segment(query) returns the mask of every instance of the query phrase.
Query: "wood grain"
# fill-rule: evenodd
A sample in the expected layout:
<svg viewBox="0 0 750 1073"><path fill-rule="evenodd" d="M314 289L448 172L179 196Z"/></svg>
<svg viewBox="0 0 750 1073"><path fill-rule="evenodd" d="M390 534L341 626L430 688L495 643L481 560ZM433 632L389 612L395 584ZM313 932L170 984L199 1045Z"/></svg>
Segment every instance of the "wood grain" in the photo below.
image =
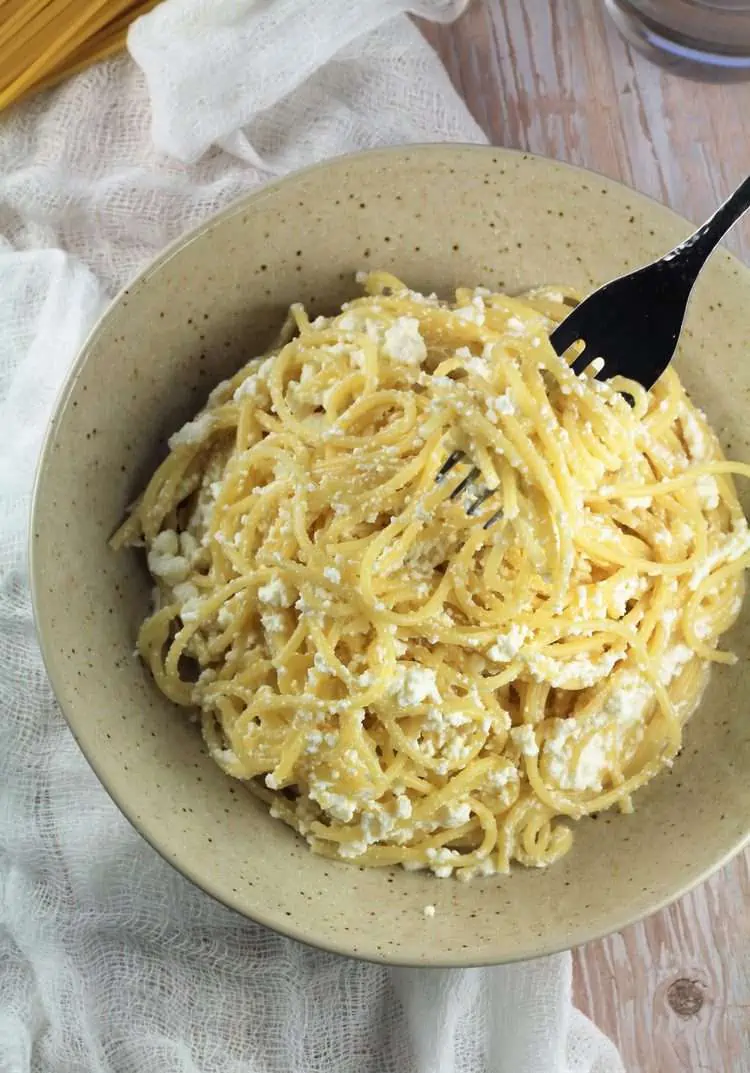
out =
<svg viewBox="0 0 750 1073"><path fill-rule="evenodd" d="M598 0L488 0L474 3L453 26L422 25L424 32L442 57L453 80L493 143L520 148L596 169L666 203L698 222L750 171L750 83L722 86L686 81L658 69L626 46L608 21ZM744 855L672 907L617 935L575 951L574 985L576 1004L617 1042L629 1073L743 1073L750 1070L750 855ZM727 243L746 260L750 259L750 223L734 229Z"/></svg>

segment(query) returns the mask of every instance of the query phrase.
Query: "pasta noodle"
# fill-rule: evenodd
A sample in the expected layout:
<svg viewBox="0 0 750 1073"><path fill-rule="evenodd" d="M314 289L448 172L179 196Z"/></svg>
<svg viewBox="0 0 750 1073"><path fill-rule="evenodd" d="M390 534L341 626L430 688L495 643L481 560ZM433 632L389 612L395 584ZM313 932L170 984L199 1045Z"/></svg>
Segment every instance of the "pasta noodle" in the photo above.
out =
<svg viewBox="0 0 750 1073"><path fill-rule="evenodd" d="M549 345L548 334L578 297L568 288L541 287L518 297L461 288L452 304L415 293L387 272L364 277L366 293L333 316L312 320L295 305L277 347L214 389L203 411L170 439L168 454L114 539L114 547L144 544L155 585L154 608L140 630L138 647L160 690L178 704L199 708L206 748L228 775L245 781L319 853L367 865L400 865L464 879L508 870L512 861L540 867L559 859L572 844L572 820L615 806L629 812L633 793L672 761L680 749L684 724L701 697L711 663L733 660L717 643L738 614L750 552L750 532L732 484L732 474L750 475L750 465L726 462L716 437L670 367L649 393L635 382L577 376ZM441 479L446 460L460 450L462 460Z"/></svg>
<svg viewBox="0 0 750 1073"><path fill-rule="evenodd" d="M133 20L153 8L160 0L0 0L0 110L30 94L54 85L66 77L124 48L128 29Z"/></svg>

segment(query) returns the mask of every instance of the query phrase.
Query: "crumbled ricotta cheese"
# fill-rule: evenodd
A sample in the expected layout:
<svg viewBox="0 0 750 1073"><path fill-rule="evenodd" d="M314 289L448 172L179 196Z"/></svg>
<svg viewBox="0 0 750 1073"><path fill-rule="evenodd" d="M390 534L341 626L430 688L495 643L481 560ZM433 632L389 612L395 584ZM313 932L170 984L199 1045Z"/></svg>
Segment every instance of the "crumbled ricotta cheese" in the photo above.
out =
<svg viewBox="0 0 750 1073"><path fill-rule="evenodd" d="M460 852L441 847L439 848L431 847L426 850L426 856L429 862L428 866L438 878L449 878L452 874L455 864L461 857Z"/></svg>
<svg viewBox="0 0 750 1073"><path fill-rule="evenodd" d="M515 415L516 409L511 396L510 390L508 390L500 396L488 396L486 400L488 418L494 423L496 423L500 415Z"/></svg>
<svg viewBox="0 0 750 1073"><path fill-rule="evenodd" d="M190 600L198 599L199 592L196 586L190 582L181 582L174 586L173 591L173 596L178 603L183 604Z"/></svg>
<svg viewBox="0 0 750 1073"><path fill-rule="evenodd" d="M498 770L493 771L487 776L486 783L488 787L494 790L501 790L510 783L517 781L517 772L514 766L507 764Z"/></svg>
<svg viewBox="0 0 750 1073"><path fill-rule="evenodd" d="M510 736L512 740L518 747L524 756L534 756L538 754L539 750L533 727L527 724L512 728L510 732Z"/></svg>
<svg viewBox="0 0 750 1073"><path fill-rule="evenodd" d="M412 664L398 664L393 686L396 702L404 708L422 703L428 699L441 702L442 698L437 686L435 669Z"/></svg>
<svg viewBox="0 0 750 1073"><path fill-rule="evenodd" d="M412 317L400 317L386 330L383 343L383 351L385 355L397 361L412 365L418 365L422 363L427 353L425 344L419 330L419 321Z"/></svg>
<svg viewBox="0 0 750 1073"><path fill-rule="evenodd" d="M469 882L478 876L484 877L497 874L497 870L494 863L489 857L485 857L472 866L462 868L457 871L457 879L464 883Z"/></svg>
<svg viewBox="0 0 750 1073"><path fill-rule="evenodd" d="M332 791L327 783L311 779L308 792L311 799L317 802L323 810L336 820L343 823L351 822L356 812L362 807L362 802L355 798ZM362 847L356 855L364 851L367 847L367 843L363 841ZM266 781L268 786L268 777Z"/></svg>
<svg viewBox="0 0 750 1073"><path fill-rule="evenodd" d="M710 475L703 475L697 480L696 489L702 505L706 509L711 510L715 509L719 506L720 498L718 485L714 477Z"/></svg>
<svg viewBox="0 0 750 1073"><path fill-rule="evenodd" d="M603 734L593 736L584 746L578 755L573 775L571 788L580 790L589 789L600 790L602 785L602 780L608 761L607 745Z"/></svg>
<svg viewBox="0 0 750 1073"><path fill-rule="evenodd" d="M368 845L367 840L353 840L349 842L339 843L338 854L342 859L352 859L360 856L366 852Z"/></svg>
<svg viewBox="0 0 750 1073"><path fill-rule="evenodd" d="M281 578L277 576L270 579L267 583L259 588L258 593L259 601L270 606L280 608L286 608L291 606L295 599L294 594L289 591Z"/></svg>
<svg viewBox="0 0 750 1073"><path fill-rule="evenodd" d="M182 606L179 613L184 625L199 619L201 601L197 598L193 598L187 600Z"/></svg>
<svg viewBox="0 0 750 1073"><path fill-rule="evenodd" d="M215 423L215 418L211 413L205 412L188 422L168 439L168 446L173 450L177 447L202 442L213 430Z"/></svg>
<svg viewBox="0 0 750 1073"><path fill-rule="evenodd" d="M326 566L323 571L324 576L330 581L334 583L340 582L341 578L340 571L336 567L330 566Z"/></svg>
<svg viewBox="0 0 750 1073"><path fill-rule="evenodd" d="M461 319L480 325L484 324L485 318L485 309L484 302L481 296L475 295L472 299L470 305L465 306L455 309L455 315Z"/></svg>
<svg viewBox="0 0 750 1073"><path fill-rule="evenodd" d="M429 904L424 907L423 911L423 915L427 918L434 918L436 913L436 908L434 904Z"/></svg>
<svg viewBox="0 0 750 1073"><path fill-rule="evenodd" d="M380 805L372 802L362 814L360 824L364 841L369 845L387 838L391 833L396 825L396 817L387 811Z"/></svg>
<svg viewBox="0 0 750 1073"><path fill-rule="evenodd" d="M694 655L693 650L684 644L678 644L666 651L663 657L659 673L659 679L662 684L667 685L677 676Z"/></svg>
<svg viewBox="0 0 750 1073"><path fill-rule="evenodd" d="M485 362L479 357L472 355L463 362L466 369L482 378L487 379L489 378L490 370Z"/></svg>
<svg viewBox="0 0 750 1073"><path fill-rule="evenodd" d="M472 715L459 711L454 711L446 714L445 721L448 726L455 727L460 727L472 722Z"/></svg>
<svg viewBox="0 0 750 1073"><path fill-rule="evenodd" d="M471 815L471 809L468 803L463 802L452 805L446 805L442 807L439 813L439 820L442 826L449 828L455 828L460 827L469 822Z"/></svg>
<svg viewBox="0 0 750 1073"><path fill-rule="evenodd" d="M704 563L695 570L691 576L689 584L690 589L694 591L719 563L733 561L750 551L750 532L746 521L742 519L734 525L731 535L708 555Z"/></svg>
<svg viewBox="0 0 750 1073"><path fill-rule="evenodd" d="M148 567L153 576L162 580L168 585L174 586L187 579L190 569L190 565L187 558L180 553L180 547L178 535L174 530L164 530L155 537L148 551L147 557Z"/></svg>
<svg viewBox="0 0 750 1073"><path fill-rule="evenodd" d="M190 563L195 557L199 550L198 542L193 534L184 530L179 535L179 544L180 552Z"/></svg>
<svg viewBox="0 0 750 1073"><path fill-rule="evenodd" d="M620 766L629 758L621 756L625 740L643 718L646 707L654 699L653 688L638 672L627 671L620 675L616 686L609 695L600 710L579 719L574 717L556 720L553 730L543 743L542 758L546 766L547 776L563 789L600 791L605 777L610 769L612 759L617 759ZM583 746L576 755L576 748L582 741Z"/></svg>
<svg viewBox="0 0 750 1073"><path fill-rule="evenodd" d="M680 423L687 450L692 460L696 461L701 459L705 456L707 444L704 433L694 414L690 410L686 410L680 414Z"/></svg>
<svg viewBox="0 0 750 1073"><path fill-rule="evenodd" d="M261 613L260 617L262 629L267 633L275 633L283 631L285 623L283 614L276 612L274 613Z"/></svg>
<svg viewBox="0 0 750 1073"><path fill-rule="evenodd" d="M176 530L164 530L157 534L152 543L150 550L157 554L162 554L175 555L179 553L179 538Z"/></svg>
<svg viewBox="0 0 750 1073"><path fill-rule="evenodd" d="M508 663L513 660L520 651L528 635L528 627L514 623L506 634L497 637L494 644L487 651L488 658L496 662Z"/></svg>
<svg viewBox="0 0 750 1073"><path fill-rule="evenodd" d="M243 380L239 386L235 390L233 397L233 401L239 401L246 397L257 398L259 384L257 374L251 374Z"/></svg>
<svg viewBox="0 0 750 1073"><path fill-rule="evenodd" d="M432 293L428 295L424 295L419 292L411 290L407 290L406 295L410 300L422 304L435 306L439 305L439 300L436 294Z"/></svg>
<svg viewBox="0 0 750 1073"><path fill-rule="evenodd" d="M610 596L609 605L610 610L614 617L619 618L626 614L627 604L630 600L643 593L648 584L647 579L636 576L632 576L624 579L616 584L613 588Z"/></svg>

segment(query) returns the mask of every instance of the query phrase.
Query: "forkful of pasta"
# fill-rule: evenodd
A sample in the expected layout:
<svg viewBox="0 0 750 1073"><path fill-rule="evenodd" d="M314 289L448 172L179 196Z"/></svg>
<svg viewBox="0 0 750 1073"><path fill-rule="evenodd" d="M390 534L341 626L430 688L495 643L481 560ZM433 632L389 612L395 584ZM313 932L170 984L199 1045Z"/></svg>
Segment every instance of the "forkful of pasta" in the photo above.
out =
<svg viewBox="0 0 750 1073"><path fill-rule="evenodd" d="M578 351L571 363L571 370L579 376L587 371L598 380L608 380L618 376L639 383L649 391L670 363L676 350L692 288L706 261L728 229L750 208L750 180L749 176L706 223L657 261L608 282L579 303L549 335L550 344L560 358L578 343ZM463 450L452 451L436 475L436 482L440 484L455 473L458 465L470 464L471 468L447 497L453 502L468 493L467 513L474 516L499 491L499 487L476 485L481 472ZM487 530L504 515L500 506L482 524Z"/></svg>

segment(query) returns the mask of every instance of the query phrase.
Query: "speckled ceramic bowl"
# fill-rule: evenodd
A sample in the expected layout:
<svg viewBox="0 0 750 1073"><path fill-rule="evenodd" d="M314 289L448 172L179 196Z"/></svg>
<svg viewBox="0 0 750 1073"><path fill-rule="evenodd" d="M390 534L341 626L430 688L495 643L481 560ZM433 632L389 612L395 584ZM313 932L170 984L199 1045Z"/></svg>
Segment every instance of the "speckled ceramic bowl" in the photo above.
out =
<svg viewBox="0 0 750 1073"><path fill-rule="evenodd" d="M240 784L225 777L204 752L196 727L158 693L133 653L135 634L149 602L149 580L136 553L112 554L106 543L128 502L150 474L168 435L201 406L209 389L268 343L292 301L303 300L313 312L330 311L356 292L353 273L366 265L390 268L416 288L447 293L457 284L482 284L511 291L545 281L564 281L585 289L660 254L688 232L688 225L663 207L597 175L527 155L488 148L438 146L384 151L336 161L275 184L232 207L170 249L116 300L85 346L56 410L39 473L33 517L32 570L37 622L49 674L72 731L108 791L141 833L173 864L210 894L243 914L298 939L346 954L397 963L448 966L501 962L556 951L622 927L685 892L739 849L748 835L750 820L750 666L717 669L674 769L637 794L635 815L610 814L578 823L573 851L548 871L522 870L466 885L400 870L363 870L317 857ZM696 289L678 361L683 378L735 457L748 460L750 272L724 251L716 253ZM730 641L742 657L748 653L750 612L745 612ZM433 919L422 915L427 903L437 906Z"/></svg>

